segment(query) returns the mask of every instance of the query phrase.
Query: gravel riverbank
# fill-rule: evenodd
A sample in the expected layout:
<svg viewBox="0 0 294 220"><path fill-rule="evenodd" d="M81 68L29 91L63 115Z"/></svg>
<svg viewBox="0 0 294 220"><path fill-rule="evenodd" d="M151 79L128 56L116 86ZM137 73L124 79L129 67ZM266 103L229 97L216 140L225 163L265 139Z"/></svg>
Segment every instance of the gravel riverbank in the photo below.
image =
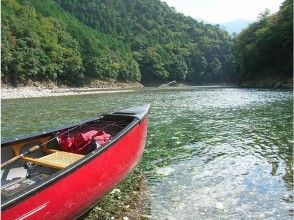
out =
<svg viewBox="0 0 294 220"><path fill-rule="evenodd" d="M20 87L16 88L1 88L1 99L11 99L24 98L39 97L60 96L80 95L87 94L111 93L114 93L129 92L133 91L138 88L129 88L125 89L117 88L91 88L87 87L79 88L63 88L51 89L35 87Z"/></svg>

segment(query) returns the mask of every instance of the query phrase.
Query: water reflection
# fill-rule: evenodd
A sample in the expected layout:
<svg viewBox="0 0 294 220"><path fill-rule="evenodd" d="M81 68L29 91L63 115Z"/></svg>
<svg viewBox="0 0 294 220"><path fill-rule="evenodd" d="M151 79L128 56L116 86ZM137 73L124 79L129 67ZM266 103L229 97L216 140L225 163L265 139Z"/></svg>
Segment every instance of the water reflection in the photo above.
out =
<svg viewBox="0 0 294 220"><path fill-rule="evenodd" d="M151 190L151 216L155 219L169 219L246 218L269 218L288 219L292 215L293 189L293 104L291 91L279 91L244 89L234 89L188 88L181 90L148 90L139 92L119 94L93 95L69 97L55 97L42 99L16 100L2 100L2 136L6 138L56 126L65 123L76 121L87 118L110 109L118 109L126 106L147 103L151 104L150 124L147 145L143 160L143 166L148 177Z"/></svg>

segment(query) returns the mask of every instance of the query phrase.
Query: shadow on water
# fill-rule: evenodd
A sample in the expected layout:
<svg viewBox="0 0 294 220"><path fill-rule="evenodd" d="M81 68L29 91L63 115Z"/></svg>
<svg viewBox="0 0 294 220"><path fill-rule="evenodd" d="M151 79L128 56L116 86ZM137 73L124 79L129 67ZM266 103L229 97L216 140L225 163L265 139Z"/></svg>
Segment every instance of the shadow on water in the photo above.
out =
<svg viewBox="0 0 294 220"><path fill-rule="evenodd" d="M146 90L130 93L61 97L42 98L19 100L2 100L2 135L4 139L54 127L71 122L79 121L109 110L145 103L151 103L151 108L147 144L142 163L151 189L151 218L165 219L226 218L290 218L293 213L293 110L292 91L221 88L186 88L181 90Z"/></svg>

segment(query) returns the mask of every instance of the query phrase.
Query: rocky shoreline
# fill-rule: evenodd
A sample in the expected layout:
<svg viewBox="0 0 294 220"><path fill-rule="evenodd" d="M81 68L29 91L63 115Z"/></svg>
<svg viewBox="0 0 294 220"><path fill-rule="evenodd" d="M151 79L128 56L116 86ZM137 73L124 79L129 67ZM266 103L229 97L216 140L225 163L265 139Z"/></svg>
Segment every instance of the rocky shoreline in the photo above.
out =
<svg viewBox="0 0 294 220"><path fill-rule="evenodd" d="M4 82L1 83L1 99L13 99L24 98L41 97L62 96L81 95L88 94L111 93L125 92L129 92L145 87L141 83L137 82L117 82L112 80L106 81L100 80L96 80L88 80L88 83L81 87L71 87L67 85L60 84L51 82L52 81L46 82L41 82L28 80L26 83L18 84L16 87Z"/></svg>
<svg viewBox="0 0 294 220"><path fill-rule="evenodd" d="M1 99L14 99L23 98L42 97L61 96L80 95L89 94L110 93L127 92L131 92L138 88L129 89L115 88L91 88L87 87L79 88L63 88L51 89L35 87L21 87L19 88L1 88Z"/></svg>

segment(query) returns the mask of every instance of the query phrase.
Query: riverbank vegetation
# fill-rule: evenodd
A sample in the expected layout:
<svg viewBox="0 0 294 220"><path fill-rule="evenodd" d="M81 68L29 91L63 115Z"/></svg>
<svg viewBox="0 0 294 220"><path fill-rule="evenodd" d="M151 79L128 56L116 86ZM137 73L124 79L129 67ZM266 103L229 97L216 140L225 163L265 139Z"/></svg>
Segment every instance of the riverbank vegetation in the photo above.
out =
<svg viewBox="0 0 294 220"><path fill-rule="evenodd" d="M3 83L17 86L20 82L25 85L30 81L50 82L72 86L88 85L91 80L106 80L130 82L139 82L145 85L155 85L175 80L179 82L199 85L204 84L239 83L243 85L278 85L284 81L290 82L292 78L293 62L293 2L289 0L284 1L279 11L271 16L267 10L259 16L259 20L245 29L238 35L231 36L217 25L206 24L177 12L165 3L158 0L95 0L91 1L65 0L32 1L27 0L2 0L2 34L1 39L2 47L1 78Z"/></svg>
<svg viewBox="0 0 294 220"><path fill-rule="evenodd" d="M237 36L235 44L237 67L240 74L241 84L249 85L261 83L261 85L267 85L271 84L276 85L282 81L288 80L292 78L293 70L293 0L287 0L282 3L279 11L276 14L270 15L268 10L261 14L258 21L252 24Z"/></svg>
<svg viewBox="0 0 294 220"><path fill-rule="evenodd" d="M103 80L111 79L119 81L139 81L145 84L159 83L175 80L197 84L204 83L214 83L231 81L236 77L232 53L233 38L225 31L221 30L219 26L202 23L178 13L172 8L158 0L152 0L144 1L140 0L130 1L115 0L89 1L50 0L46 1L2 0L2 82L16 85L28 79L68 83L72 85L82 85L89 77Z"/></svg>

